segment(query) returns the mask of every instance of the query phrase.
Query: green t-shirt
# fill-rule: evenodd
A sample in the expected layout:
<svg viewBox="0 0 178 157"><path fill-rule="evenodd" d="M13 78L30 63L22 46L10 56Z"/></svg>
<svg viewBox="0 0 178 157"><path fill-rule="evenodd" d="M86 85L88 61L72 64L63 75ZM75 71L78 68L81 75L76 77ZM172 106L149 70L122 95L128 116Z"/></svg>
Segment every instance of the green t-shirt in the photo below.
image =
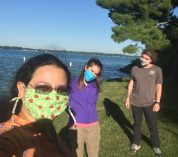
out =
<svg viewBox="0 0 178 157"><path fill-rule="evenodd" d="M156 95L156 84L162 84L163 82L163 80L162 71L160 67L155 65L153 65L149 68L146 68L135 66L132 68L131 75L131 80L135 81L134 82L133 88L130 100L132 105L140 107L145 107L153 104Z"/></svg>

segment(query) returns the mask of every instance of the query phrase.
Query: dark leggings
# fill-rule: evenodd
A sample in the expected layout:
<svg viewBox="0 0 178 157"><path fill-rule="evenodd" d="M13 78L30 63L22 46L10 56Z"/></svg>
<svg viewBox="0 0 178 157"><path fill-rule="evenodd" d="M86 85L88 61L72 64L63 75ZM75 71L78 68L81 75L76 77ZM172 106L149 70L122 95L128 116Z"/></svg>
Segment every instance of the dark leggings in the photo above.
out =
<svg viewBox="0 0 178 157"><path fill-rule="evenodd" d="M143 114L144 113L146 121L148 127L150 132L150 136L152 144L153 147L155 148L160 147L159 140L158 132L157 127L157 113L155 112L153 112L153 105L146 107L137 107L132 105L132 110L134 121L134 133L133 131L134 135L133 142L134 143L138 145L140 144L141 138L141 126Z"/></svg>

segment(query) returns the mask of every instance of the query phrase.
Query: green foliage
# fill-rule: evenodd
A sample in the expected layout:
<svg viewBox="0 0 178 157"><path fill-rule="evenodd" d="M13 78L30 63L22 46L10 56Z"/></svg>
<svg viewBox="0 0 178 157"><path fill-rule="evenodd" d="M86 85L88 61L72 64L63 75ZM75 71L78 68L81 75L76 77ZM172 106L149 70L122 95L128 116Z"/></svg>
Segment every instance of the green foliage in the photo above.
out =
<svg viewBox="0 0 178 157"><path fill-rule="evenodd" d="M131 63L125 66L120 68L119 70L122 72L129 74L130 73L133 66L137 66L140 65L140 59L138 58L133 60L132 59Z"/></svg>
<svg viewBox="0 0 178 157"><path fill-rule="evenodd" d="M133 45L129 45L124 48L123 49L123 53L127 53L132 54L136 53L138 50L139 49L135 46Z"/></svg>
<svg viewBox="0 0 178 157"><path fill-rule="evenodd" d="M177 47L178 50L178 44L177 46L178 40L178 18L176 16L172 16L170 20L171 24L166 27L164 31L167 35L167 36L170 40L173 47Z"/></svg>
<svg viewBox="0 0 178 157"><path fill-rule="evenodd" d="M156 28L155 25L154 21L150 20L151 21L146 20L145 22L131 23L127 25L127 27L116 26L112 28L112 29L114 33L112 36L113 40L117 42L122 42L128 39L128 38L133 40L134 41L140 41L145 44L146 44L146 47L151 47L155 49L159 49L163 46L165 46L169 44L169 40L166 39L166 35L162 33L162 31Z"/></svg>
<svg viewBox="0 0 178 157"><path fill-rule="evenodd" d="M134 41L139 41L146 45L146 47L151 47L154 49L160 49L169 45L169 39L166 38L168 37L165 31L171 24L170 21L173 16L172 14L172 10L177 4L178 6L177 1L171 0L161 1L163 0L109 0L111 1L105 0L97 0L96 3L103 8L109 10L109 16L116 25L112 28L113 33L112 35L112 39L116 42L120 43L128 39L130 39Z"/></svg>

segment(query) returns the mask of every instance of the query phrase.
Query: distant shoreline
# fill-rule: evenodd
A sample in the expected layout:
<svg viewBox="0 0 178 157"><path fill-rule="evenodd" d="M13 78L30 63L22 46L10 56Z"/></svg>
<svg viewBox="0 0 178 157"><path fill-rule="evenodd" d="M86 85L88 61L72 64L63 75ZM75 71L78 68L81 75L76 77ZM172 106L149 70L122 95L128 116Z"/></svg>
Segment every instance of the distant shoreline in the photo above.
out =
<svg viewBox="0 0 178 157"><path fill-rule="evenodd" d="M129 57L137 57L135 56L125 54L109 53L95 52L91 52L79 51L75 51L61 50L45 49L41 49L27 48L16 46L0 46L0 49L11 50L16 50L27 51L42 52L49 52L47 53L54 52L52 53L59 52L73 53L77 53L81 54L86 53L90 54L93 53L91 54L104 55L108 54L111 55L115 55Z"/></svg>

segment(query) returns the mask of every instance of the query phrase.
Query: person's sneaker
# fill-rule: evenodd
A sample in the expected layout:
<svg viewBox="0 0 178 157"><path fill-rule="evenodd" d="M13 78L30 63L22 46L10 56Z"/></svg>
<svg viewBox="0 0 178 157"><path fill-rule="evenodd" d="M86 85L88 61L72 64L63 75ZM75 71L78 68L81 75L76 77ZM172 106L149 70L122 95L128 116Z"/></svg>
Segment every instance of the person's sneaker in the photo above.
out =
<svg viewBox="0 0 178 157"><path fill-rule="evenodd" d="M140 145L137 145L133 143L130 148L130 153L132 154L136 153L136 151L140 149Z"/></svg>
<svg viewBox="0 0 178 157"><path fill-rule="evenodd" d="M153 148L154 151L156 155L161 155L161 151L160 148Z"/></svg>

